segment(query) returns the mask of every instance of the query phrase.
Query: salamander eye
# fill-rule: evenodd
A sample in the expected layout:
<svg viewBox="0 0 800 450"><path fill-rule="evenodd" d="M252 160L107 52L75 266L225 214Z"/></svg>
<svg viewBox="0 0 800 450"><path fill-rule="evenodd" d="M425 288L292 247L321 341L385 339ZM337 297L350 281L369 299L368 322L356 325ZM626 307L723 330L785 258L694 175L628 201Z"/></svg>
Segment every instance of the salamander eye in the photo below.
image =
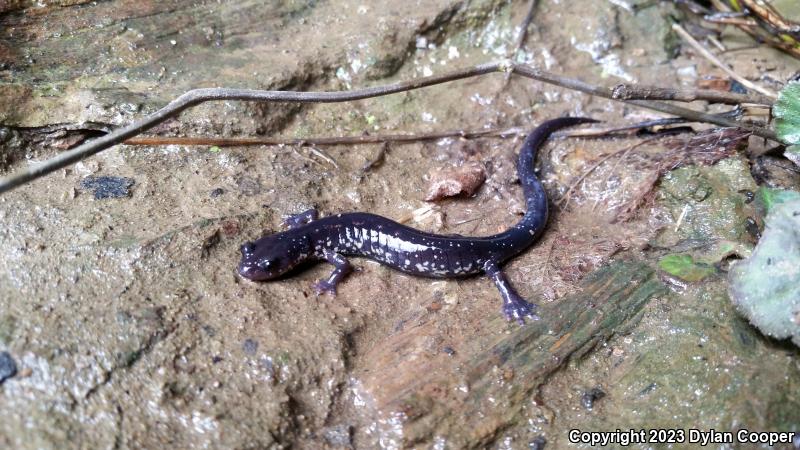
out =
<svg viewBox="0 0 800 450"><path fill-rule="evenodd" d="M277 266L278 260L276 259L267 259L265 258L258 261L257 266L260 269L265 271L275 267Z"/></svg>
<svg viewBox="0 0 800 450"><path fill-rule="evenodd" d="M255 250L255 246L253 242L245 242L240 248L242 255L247 256L251 255Z"/></svg>

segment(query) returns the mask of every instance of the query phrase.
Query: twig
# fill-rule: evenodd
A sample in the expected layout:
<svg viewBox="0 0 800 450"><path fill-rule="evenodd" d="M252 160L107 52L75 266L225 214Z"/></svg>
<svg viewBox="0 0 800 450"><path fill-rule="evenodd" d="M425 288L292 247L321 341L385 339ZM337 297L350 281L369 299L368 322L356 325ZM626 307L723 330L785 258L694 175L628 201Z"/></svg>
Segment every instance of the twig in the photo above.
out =
<svg viewBox="0 0 800 450"><path fill-rule="evenodd" d="M645 128L686 123L687 120L679 118L666 118L646 121L624 126L604 127L579 128L568 130L559 131L551 135L555 138L570 137L600 137L622 132L629 132L638 131Z"/></svg>
<svg viewBox="0 0 800 450"><path fill-rule="evenodd" d="M687 6L690 12L701 17L706 21L715 24L731 25L751 36L756 42L764 43L787 53L796 58L800 58L800 24L784 18L777 10L768 3L762 0L730 0L726 2L718 0L711 0L711 5L715 10L711 11L691 0L672 0L675 2ZM709 38L714 43L713 38Z"/></svg>
<svg viewBox="0 0 800 450"><path fill-rule="evenodd" d="M778 141L775 133L771 130L729 119L719 115L708 114L667 103L645 100L632 100L621 100L623 101L644 108L658 111L698 122L710 123L726 127L736 127L746 129L761 137ZM536 80L589 94L614 100L612 88L591 85L580 80L563 77L528 66L519 64L507 63L512 71L519 75Z"/></svg>
<svg viewBox="0 0 800 450"><path fill-rule="evenodd" d="M314 146L310 146L309 148L311 152L326 161L330 164L336 169L339 170L339 167L335 160L326 153L320 149L315 148Z"/></svg>
<svg viewBox="0 0 800 450"><path fill-rule="evenodd" d="M773 100L765 96L759 95L752 95L709 89L699 89L695 90L664 88L648 86L639 86L624 84L619 84L613 88L614 98L619 100L642 99L668 100L686 102L692 102L698 100L703 100L715 103L734 105L747 103L763 105L772 105Z"/></svg>
<svg viewBox="0 0 800 450"><path fill-rule="evenodd" d="M518 127L502 127L480 130L456 130L432 133L414 134L363 135L359 136L297 138L264 137L260 138L227 138L205 137L169 137L153 136L135 137L127 140L122 144L134 146L157 146L166 145L236 147L267 145L324 146L371 144L380 143L410 143L454 137L465 139L488 138L504 138L523 135L529 130ZM650 127L686 123L687 119L675 118L666 118L647 121L623 126L582 128L556 132L553 136L557 138L568 137L584 137L603 136L625 131L634 131Z"/></svg>
<svg viewBox="0 0 800 450"><path fill-rule="evenodd" d="M404 135L400 134L333 137L316 137L297 139L262 137L264 138L224 138L202 137L135 137L125 141L124 145L146 146L169 145L203 145L223 147L228 146L283 145L313 146L370 144L379 143L406 143L441 139L451 137L470 139L485 137L504 137L524 133L523 129L516 127L504 127L481 130L456 130L432 133Z"/></svg>
<svg viewBox="0 0 800 450"><path fill-rule="evenodd" d="M518 53L523 47L527 39L528 33L528 29L530 26L534 17L538 1L536 0L530 0L530 3L528 11L520 26L520 33L516 45L512 54L512 58L515 62Z"/></svg>
<svg viewBox="0 0 800 450"><path fill-rule="evenodd" d="M292 154L303 160L307 161L313 164L318 165L322 167L326 167L324 165L310 157L303 155L302 154L298 152L296 148L292 147L291 150Z"/></svg>
<svg viewBox="0 0 800 450"><path fill-rule="evenodd" d="M672 25L672 29L678 33L681 38L682 38L694 48L705 58L722 70L731 77L746 87L770 98L777 98L777 94L769 89L757 85L744 78L736 73L720 60L701 44L682 27L676 23Z"/></svg>
<svg viewBox="0 0 800 450"><path fill-rule="evenodd" d="M162 108L138 121L58 155L39 164L26 167L0 180L0 194L35 179L70 165L124 141L145 131L191 107L205 102L227 100L273 102L314 103L343 102L387 95L495 72L511 72L525 77L613 100L613 88L592 85L582 81L553 74L525 65L504 61L483 64L438 75L410 80L392 84L348 91L326 92L271 91L224 88L206 88L189 90ZM643 100L625 100L630 104L700 122L705 122L727 127L738 127L750 130L753 134L777 141L775 132L764 128L662 102Z"/></svg>
<svg viewBox="0 0 800 450"><path fill-rule="evenodd" d="M680 214L675 227L674 232L677 232L683 222L684 219L687 213L689 208L689 204L685 204L683 208L681 214Z"/></svg>
<svg viewBox="0 0 800 450"><path fill-rule="evenodd" d="M510 60L515 62L518 61L518 55L524 46L527 39L529 26L533 20L538 1L536 0L530 0L529 7L525 17L520 25L520 31L515 45L509 57ZM507 88L511 78L512 72L507 72L504 78L504 81L498 92L494 95L496 97Z"/></svg>
<svg viewBox="0 0 800 450"><path fill-rule="evenodd" d="M780 15L776 9L770 4L758 1L750 0L742 0L742 2L747 9L766 22L772 27L780 31L784 31L788 33L800 33L800 24L786 19Z"/></svg>

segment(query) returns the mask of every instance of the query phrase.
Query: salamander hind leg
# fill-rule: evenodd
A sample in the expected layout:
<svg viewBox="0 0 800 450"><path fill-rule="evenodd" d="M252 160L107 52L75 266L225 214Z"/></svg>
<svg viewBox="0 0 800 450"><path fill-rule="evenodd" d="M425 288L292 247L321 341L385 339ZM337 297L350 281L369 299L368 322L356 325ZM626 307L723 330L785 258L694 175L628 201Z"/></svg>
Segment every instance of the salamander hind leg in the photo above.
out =
<svg viewBox="0 0 800 450"><path fill-rule="evenodd" d="M489 261L484 265L484 269L488 276L493 280L499 291L503 300L502 310L505 316L508 321L515 320L522 325L525 323L525 318L532 320L539 320L540 318L536 313L537 305L528 302L517 293L511 285L503 272L495 262Z"/></svg>
<svg viewBox="0 0 800 450"><path fill-rule="evenodd" d="M345 257L339 254L329 250L324 251L324 258L335 267L329 276L327 280L321 280L314 284L315 291L319 296L329 291L334 297L336 294L336 290L338 285L349 273L353 271L353 267Z"/></svg>
<svg viewBox="0 0 800 450"><path fill-rule="evenodd" d="M312 208L298 214L291 215L284 217L283 221L283 225L289 229L294 229L307 224L315 220L317 220L319 215L316 209Z"/></svg>

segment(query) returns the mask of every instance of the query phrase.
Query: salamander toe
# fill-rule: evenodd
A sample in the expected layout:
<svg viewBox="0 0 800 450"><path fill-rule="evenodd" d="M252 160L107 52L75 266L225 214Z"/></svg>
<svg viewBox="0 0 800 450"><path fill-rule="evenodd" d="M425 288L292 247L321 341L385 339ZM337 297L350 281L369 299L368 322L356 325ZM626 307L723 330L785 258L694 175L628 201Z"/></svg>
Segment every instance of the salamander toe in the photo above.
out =
<svg viewBox="0 0 800 450"><path fill-rule="evenodd" d="M503 304L503 313L508 321L516 320L520 325L524 325L526 318L533 321L539 320L540 318L536 313L537 305L528 302L520 298L516 298Z"/></svg>

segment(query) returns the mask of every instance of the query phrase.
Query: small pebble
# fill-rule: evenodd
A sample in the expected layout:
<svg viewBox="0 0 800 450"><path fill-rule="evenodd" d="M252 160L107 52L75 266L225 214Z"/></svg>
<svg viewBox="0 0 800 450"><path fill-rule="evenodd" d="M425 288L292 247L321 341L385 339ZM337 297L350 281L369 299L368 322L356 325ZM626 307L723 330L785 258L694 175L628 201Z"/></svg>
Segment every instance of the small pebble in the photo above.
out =
<svg viewBox="0 0 800 450"><path fill-rule="evenodd" d="M2 351L4 352L0 352L0 384L1 384L8 379L15 376L17 373L17 367L15 362L11 356L8 352Z"/></svg>
<svg viewBox="0 0 800 450"><path fill-rule="evenodd" d="M747 217L745 223L745 230L755 239L760 239L761 233L759 226L755 219L751 217Z"/></svg>
<svg viewBox="0 0 800 450"><path fill-rule="evenodd" d="M748 204L752 202L755 198L755 194L753 191L747 190L738 191L741 193L745 196L745 204Z"/></svg>
<svg viewBox="0 0 800 450"><path fill-rule="evenodd" d="M593 410L594 402L606 396L606 393L599 387L595 387L584 393L581 398L581 403L584 408L588 410Z"/></svg>
<svg viewBox="0 0 800 450"><path fill-rule="evenodd" d="M329 427L323 429L322 433L323 437L328 444L333 447L344 448L352 448L352 441L353 427L349 425L337 425Z"/></svg>
<svg viewBox="0 0 800 450"><path fill-rule="evenodd" d="M211 198L215 198L220 196L224 194L224 192L225 192L223 188L215 188L210 192L210 196Z"/></svg>
<svg viewBox="0 0 800 450"><path fill-rule="evenodd" d="M246 354L250 355L254 355L256 352L258 348L258 342L252 339L248 338L243 343L243 349Z"/></svg>
<svg viewBox="0 0 800 450"><path fill-rule="evenodd" d="M79 182L81 189L92 191L95 199L117 198L130 197L130 189L136 181L131 178L111 176L88 176Z"/></svg>
<svg viewBox="0 0 800 450"><path fill-rule="evenodd" d="M547 442L546 438L543 436L538 436L532 440L529 444L529 449L532 450L544 450L545 447Z"/></svg>

